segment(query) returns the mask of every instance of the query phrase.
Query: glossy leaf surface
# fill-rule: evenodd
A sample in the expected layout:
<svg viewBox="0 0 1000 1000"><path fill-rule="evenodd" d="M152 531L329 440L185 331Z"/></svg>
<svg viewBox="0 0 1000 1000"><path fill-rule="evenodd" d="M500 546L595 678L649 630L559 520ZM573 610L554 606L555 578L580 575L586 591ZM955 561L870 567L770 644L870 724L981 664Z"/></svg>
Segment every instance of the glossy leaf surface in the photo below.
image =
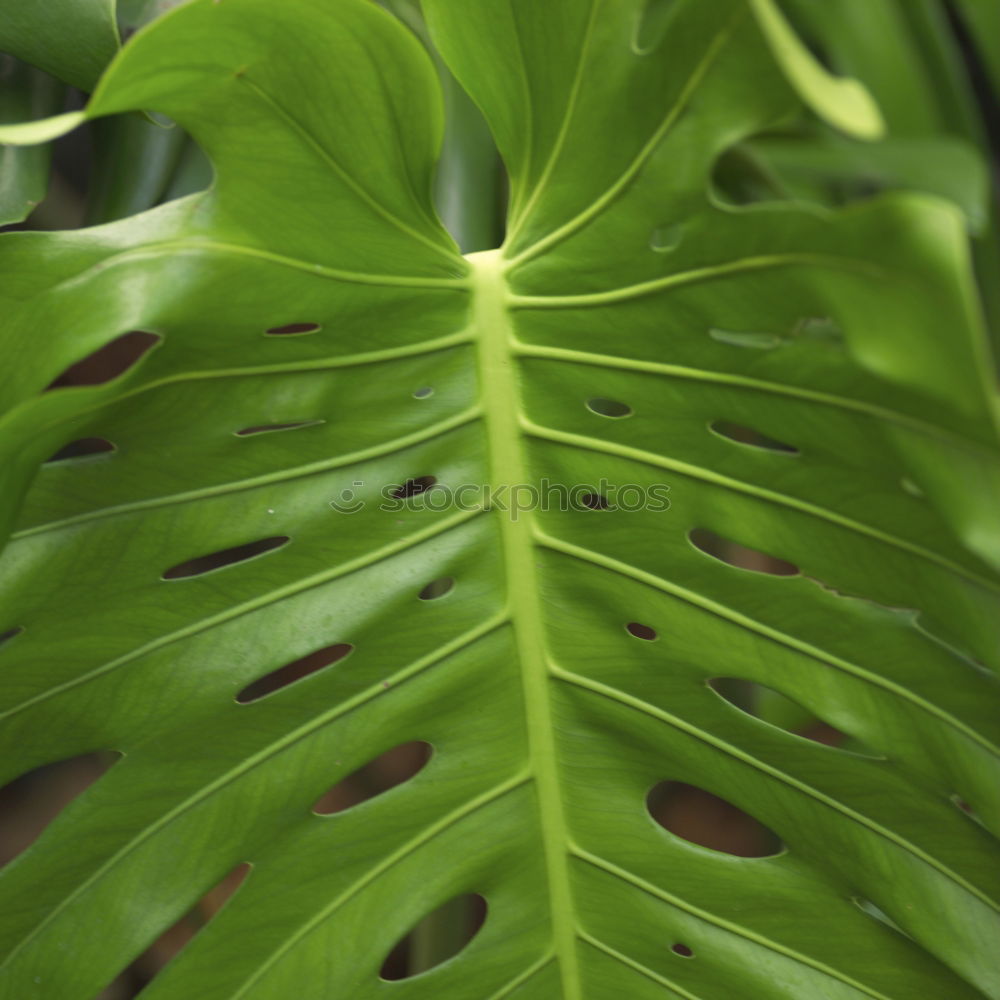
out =
<svg viewBox="0 0 1000 1000"><path fill-rule="evenodd" d="M96 89L87 117L151 108L175 118L212 157L217 180L206 193L77 234L11 234L0 240L5 351L1 432L11 539L2 559L4 776L99 749L125 755L0 874L0 991L18 998L88 999L237 864L253 867L234 897L142 994L154 1000L316 996L542 1000L999 997L997 615L1000 575L996 413L958 209L924 195L895 194L834 214L788 204L733 208L709 194L712 165L727 148L795 111L798 99L746 0L424 1L433 41L489 122L512 181L505 246L463 258L433 212L430 192L443 123L435 68L416 38L368 0L192 0L130 41ZM652 790L684 787L716 795L782 843L743 858L695 844L646 808ZM487 902L485 924L457 956L391 983L378 975L392 946L447 901L476 894ZM870 749L866 756L804 739L736 707L712 686L720 678L761 683ZM387 751L418 740L434 752L411 780L331 816L313 812L323 793ZM67 367L133 330L101 376L45 390ZM239 703L240 692L296 661L300 679ZM69 441L106 439L116 450L42 464ZM742 427L784 447L753 446L716 427Z"/></svg>

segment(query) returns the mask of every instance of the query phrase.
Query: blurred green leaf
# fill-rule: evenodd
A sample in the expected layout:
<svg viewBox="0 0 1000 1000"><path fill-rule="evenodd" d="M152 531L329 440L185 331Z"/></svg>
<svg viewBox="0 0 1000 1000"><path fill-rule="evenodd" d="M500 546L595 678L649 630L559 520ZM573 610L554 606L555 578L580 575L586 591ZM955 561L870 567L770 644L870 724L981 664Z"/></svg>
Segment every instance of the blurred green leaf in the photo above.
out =
<svg viewBox="0 0 1000 1000"><path fill-rule="evenodd" d="M119 43L115 17L115 0L46 0L42 2L19 0L0 0L0 49L44 70L68 83L87 91L92 90L100 74L114 55Z"/></svg>
<svg viewBox="0 0 1000 1000"><path fill-rule="evenodd" d="M0 145L0 225L21 222L44 199L48 183L50 152L45 146L21 147ZM0 54L0 124L48 116L57 110L63 94L60 85L48 74L28 66L11 56Z"/></svg>
<svg viewBox="0 0 1000 1000"><path fill-rule="evenodd" d="M120 115L95 123L94 129L95 158L93 167L95 179L90 191L88 222L92 224L122 218L145 210L159 203L169 188L187 137L180 128L160 124L137 115Z"/></svg>
<svg viewBox="0 0 1000 1000"><path fill-rule="evenodd" d="M1000 99L1000 5L994 0L955 0L958 10L963 17L989 73L997 98Z"/></svg>
<svg viewBox="0 0 1000 1000"><path fill-rule="evenodd" d="M971 232L983 233L987 226L990 207L990 179L981 154L967 142L950 136L909 137L891 138L872 144L862 144L831 135L821 135L809 140L770 136L755 140L750 147L754 155L763 159L786 187L785 194L831 205L843 204L889 190L897 189L928 192L950 200L962 209Z"/></svg>
<svg viewBox="0 0 1000 1000"><path fill-rule="evenodd" d="M813 56L792 29L774 0L749 0L758 22L774 53L776 59L805 103L822 118L837 128L860 139L876 139L884 134L885 124L878 106L863 84L857 80L833 77Z"/></svg>
<svg viewBox="0 0 1000 1000"><path fill-rule="evenodd" d="M179 6L188 0L117 0L117 16L118 22L124 34L129 34L151 22L174 8Z"/></svg>

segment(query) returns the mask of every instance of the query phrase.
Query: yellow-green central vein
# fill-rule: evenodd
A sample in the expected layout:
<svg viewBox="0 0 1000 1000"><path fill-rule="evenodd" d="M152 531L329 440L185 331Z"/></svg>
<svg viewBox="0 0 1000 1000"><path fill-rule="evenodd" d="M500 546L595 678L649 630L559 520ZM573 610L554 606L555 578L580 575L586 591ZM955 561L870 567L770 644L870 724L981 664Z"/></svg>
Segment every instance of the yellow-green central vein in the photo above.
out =
<svg viewBox="0 0 1000 1000"><path fill-rule="evenodd" d="M569 840L560 789L552 713L549 668L545 650L531 513L498 510L510 619L513 625L523 687L532 772L535 776L548 885L555 954L559 960L565 1000L578 1000L582 997L569 869ZM483 413L486 420L490 487L495 490L531 483L523 450L514 343L504 265L498 250L469 255L474 293L472 322L479 345L479 368Z"/></svg>

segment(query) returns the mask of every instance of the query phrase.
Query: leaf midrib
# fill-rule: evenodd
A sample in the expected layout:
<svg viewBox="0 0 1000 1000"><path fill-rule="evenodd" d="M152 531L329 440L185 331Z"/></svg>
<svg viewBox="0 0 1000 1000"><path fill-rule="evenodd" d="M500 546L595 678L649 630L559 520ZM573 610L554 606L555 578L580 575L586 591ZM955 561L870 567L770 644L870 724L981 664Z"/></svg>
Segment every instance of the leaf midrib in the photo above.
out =
<svg viewBox="0 0 1000 1000"><path fill-rule="evenodd" d="M577 953L577 935L569 865L569 837L562 799L555 744L549 667L546 655L532 515L515 509L497 511L506 581L508 613L514 632L523 688L530 766L536 782L540 827L547 877L554 950L559 962L564 1000L582 1000L583 996ZM516 345L510 315L510 295L500 250L471 254L467 259L473 268L472 324L478 333L480 390L487 435L489 488L493 491L509 490L531 483L520 421L521 402L518 390Z"/></svg>

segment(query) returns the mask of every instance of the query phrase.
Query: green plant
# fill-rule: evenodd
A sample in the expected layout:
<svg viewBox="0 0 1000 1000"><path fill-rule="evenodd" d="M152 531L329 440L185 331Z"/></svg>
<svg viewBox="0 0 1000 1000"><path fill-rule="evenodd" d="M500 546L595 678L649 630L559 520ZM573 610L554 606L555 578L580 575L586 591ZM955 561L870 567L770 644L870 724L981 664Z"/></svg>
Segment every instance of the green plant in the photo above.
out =
<svg viewBox="0 0 1000 1000"><path fill-rule="evenodd" d="M998 998L997 594L1000 589L997 403L965 230L988 216L988 197L962 190L965 211L926 188L900 136L868 151L800 114L803 102L839 129L870 141L886 126L863 87L822 71L769 0L423 0L429 41L487 119L510 180L504 245L463 257L435 213L431 185L443 124L438 73L418 37L368 0L192 0L135 35L109 65L84 111L0 129L5 143L41 143L87 120L147 108L174 118L210 156L216 177L208 190L93 229L2 236L4 517L12 533L3 558L3 767L7 780L41 764L101 749L122 757L0 876L0 997L88 999L238 863L254 866L238 893L142 994L153 998L423 998ZM767 825L786 847L766 858L737 858L688 843L651 819L646 796L663 781L682 781L719 795ZM459 957L398 983L378 978L385 954L428 911L468 892L487 899L487 922ZM408 784L331 818L310 812L323 791L388 749L417 739L433 745L432 759ZM739 696L739 682L765 686L857 741L853 750L806 741ZM69 365L125 336L147 353L111 381L43 390ZM509 490L545 480L578 490L575 504L512 513ZM968 141L943 141L926 122L910 138L986 186ZM264 697L249 685L317 651L332 666ZM846 182L874 174L895 191L838 208ZM40 465L68 442L90 439L115 451ZM437 504L440 486L488 485L489 497ZM624 485L671 501L625 511ZM423 32L415 5L398 11Z"/></svg>

